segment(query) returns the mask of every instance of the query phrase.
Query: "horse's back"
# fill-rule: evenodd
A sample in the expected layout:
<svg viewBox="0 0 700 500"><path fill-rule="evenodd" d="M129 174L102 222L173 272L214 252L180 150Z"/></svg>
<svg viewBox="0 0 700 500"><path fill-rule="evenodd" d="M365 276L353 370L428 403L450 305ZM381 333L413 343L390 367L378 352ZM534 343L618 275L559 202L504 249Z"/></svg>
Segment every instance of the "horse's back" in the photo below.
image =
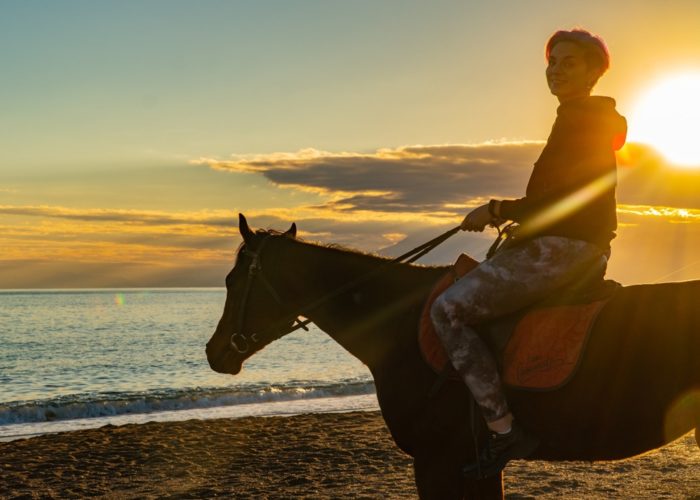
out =
<svg viewBox="0 0 700 500"><path fill-rule="evenodd" d="M607 338L613 345L633 351L646 351L653 347L655 357L661 356L658 349L680 353L681 349L692 350L700 346L700 280L674 283L647 284L628 286L619 288L605 308L601 312L596 329L594 333L600 343Z"/></svg>
<svg viewBox="0 0 700 500"><path fill-rule="evenodd" d="M590 337L578 371L569 384L555 391L543 393L512 392L509 396L517 413L552 445L543 450L542 458L604 459L631 456L662 445L670 439L664 429L669 412L679 398L700 384L700 307L700 281L627 286L619 288L600 313Z"/></svg>

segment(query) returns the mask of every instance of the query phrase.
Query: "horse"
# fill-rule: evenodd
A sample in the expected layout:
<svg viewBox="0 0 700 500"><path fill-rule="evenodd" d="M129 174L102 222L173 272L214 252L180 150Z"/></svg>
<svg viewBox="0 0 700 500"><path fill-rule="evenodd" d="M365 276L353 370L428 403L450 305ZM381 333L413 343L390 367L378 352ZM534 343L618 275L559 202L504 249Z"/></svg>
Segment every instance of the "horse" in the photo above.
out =
<svg viewBox="0 0 700 500"><path fill-rule="evenodd" d="M418 497L426 499L503 499L503 474L482 478L464 476L463 467L478 460L477 444L485 439L487 430L482 418L474 418L473 398L463 383L454 380L438 384L439 376L425 362L419 350L417 330L423 306L434 284L448 271L448 267L394 263L386 258L339 247L298 240L294 223L288 231L251 230L243 214L239 216L239 230L243 241L237 253L235 265L226 278L227 296L222 316L205 350L210 365L217 373L239 374L245 359L293 329L298 315L309 319L368 367L374 379L380 411L397 446L412 457ZM540 438L541 445L528 460L567 461L573 460L596 461L624 459L658 448L694 429L700 445L700 280L686 282L620 286L598 315L577 372L565 386L550 391L536 392L504 388L513 412L524 428Z"/></svg>

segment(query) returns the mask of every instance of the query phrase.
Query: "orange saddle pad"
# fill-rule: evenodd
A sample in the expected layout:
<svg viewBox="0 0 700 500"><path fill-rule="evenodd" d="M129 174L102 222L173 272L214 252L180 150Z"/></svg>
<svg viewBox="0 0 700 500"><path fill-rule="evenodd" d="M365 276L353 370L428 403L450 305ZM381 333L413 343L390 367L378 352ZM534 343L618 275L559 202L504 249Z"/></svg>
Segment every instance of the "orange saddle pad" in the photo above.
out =
<svg viewBox="0 0 700 500"><path fill-rule="evenodd" d="M515 388L535 390L551 390L563 386L576 372L588 335L595 320L607 299L584 304L566 305L556 305L529 311L518 322L509 338L503 353L502 365L503 369L502 377L505 384ZM425 305L421 317L419 332L419 343L424 359L438 374L449 368L455 378L456 374L451 368L447 354L435 332L430 316L430 306L439 295L460 277L479 264L462 253L450 273L446 275L437 283Z"/></svg>

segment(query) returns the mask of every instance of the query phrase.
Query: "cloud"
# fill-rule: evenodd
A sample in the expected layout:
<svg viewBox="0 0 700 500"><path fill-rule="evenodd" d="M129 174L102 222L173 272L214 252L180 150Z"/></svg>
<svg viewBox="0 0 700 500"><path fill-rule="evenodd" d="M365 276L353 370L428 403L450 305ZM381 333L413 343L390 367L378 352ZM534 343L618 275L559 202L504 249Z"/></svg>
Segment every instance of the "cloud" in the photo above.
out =
<svg viewBox="0 0 700 500"><path fill-rule="evenodd" d="M251 223L283 229L290 220L296 220L303 235L326 241L337 241L353 247L370 250L381 248L389 255L397 255L453 227L470 208L492 197L522 197L534 162L542 149L542 143L525 142L472 145L413 146L370 153L329 153L315 150L252 156L236 156L226 161L203 158L194 163L224 171L257 173L276 186L324 194L326 202L283 209L272 208L249 213ZM630 144L618 155L618 236L613 242L613 258L609 268L610 276L627 284L672 279L698 279L700 275L697 250L700 244L700 171L681 170L669 164L649 147L641 144ZM481 233L461 233L421 260L427 264L449 263L462 251L482 259L494 236L493 231Z"/></svg>
<svg viewBox="0 0 700 500"><path fill-rule="evenodd" d="M255 209L231 206L231 210L178 211L88 208L35 205L0 205L0 287L20 286L24 275L32 286L137 286L140 282L155 285L217 284L233 262L233 252L241 240L236 227L238 210L245 212L252 227L284 230L297 221L300 237L307 240L338 243L357 249L396 255L430 239L458 224L465 213L492 197L521 197L542 143L524 142L471 145L412 146L366 153L330 153L310 149L292 153L234 157L225 161L203 158L194 163L227 172L244 172L260 176L280 188L299 190L298 206L265 206ZM700 172L674 169L648 148L634 144L621 152L618 197L619 236L614 242L613 276L629 283L670 275L678 279L692 279L699 271L694 261L700 241ZM462 251L481 259L496 233L491 230L480 233L461 233L422 260L426 263L449 263ZM303 192L321 193L312 204ZM203 269L207 279L199 278L195 269Z"/></svg>
<svg viewBox="0 0 700 500"><path fill-rule="evenodd" d="M235 213L228 211L205 211L172 213L157 211L86 209L80 209L57 206L16 206L2 205L0 209L0 261L12 261L29 260L39 262L46 260L79 263L117 263L146 266L150 265L161 266L169 263L173 266L186 266L194 263L230 261L237 244L237 233ZM0 277L0 287L4 286L5 277Z"/></svg>
<svg viewBox="0 0 700 500"><path fill-rule="evenodd" d="M6 215L44 217L90 222L118 222L135 225L151 226L196 225L223 227L230 226L234 214L229 211L204 211L184 213L174 213L170 212L118 209L80 209L58 206L30 206L0 205L0 215Z"/></svg>
<svg viewBox="0 0 700 500"><path fill-rule="evenodd" d="M142 251L136 251L136 245L151 245L155 254L160 254L159 247L178 247L184 249L211 248L228 248L240 241L237 228L238 214L232 210L213 210L189 212L176 212L88 208L82 209L59 206L19 206L1 205L0 210L0 243L4 237L8 242L0 258L7 258L10 253L30 251L30 246L20 245L20 241L33 241L32 254L41 253L60 244L61 248L51 251L62 252L81 243L107 243L135 245L128 252L124 252L125 258L131 258ZM274 208L246 211L251 223L258 228L287 229L293 221L300 222L300 235L304 238L355 246L367 250L375 250L395 241L399 234L406 234L417 226L445 224L440 214L423 214L419 213L393 214L374 212L341 213L322 208L301 206L290 208ZM95 248L94 255L97 259L103 252ZM10 237L16 243L10 244Z"/></svg>
<svg viewBox="0 0 700 500"><path fill-rule="evenodd" d="M158 264L150 263L114 261L90 262L69 259L16 259L14 260L0 260L0 288L13 289L40 288L102 288L161 287L224 286L224 278L232 266L232 259L226 262L218 261L176 262Z"/></svg>
<svg viewBox="0 0 700 500"><path fill-rule="evenodd" d="M230 160L201 158L192 162L222 171L258 173L277 186L324 194L327 201L312 208L340 213L421 213L433 216L454 217L492 197L511 198L523 196L533 164L544 145L540 142L496 142L474 145L407 146L395 149L381 149L373 153L332 153L309 149L293 153L274 153L266 155L233 156ZM651 148L640 144L629 144L620 154L620 167L618 199L622 204L659 205L683 208L700 208L700 198L696 195L700 187L700 170L681 170L670 165Z"/></svg>
<svg viewBox="0 0 700 500"><path fill-rule="evenodd" d="M490 196L509 197L522 196L532 165L542 147L541 142L513 142L470 145L413 146L394 149L382 149L370 154L354 153L331 153L308 149L293 153L280 153L252 156L237 156L230 160L201 158L193 163L231 172L257 172L278 186L319 192L328 196L328 203L319 207L339 211L423 212L445 211L454 215L456 207L471 206Z"/></svg>
<svg viewBox="0 0 700 500"><path fill-rule="evenodd" d="M639 205L618 205L617 209L618 217L623 224L633 221L640 222L640 218L643 218L645 222L654 222L654 220L679 224L700 223L700 209L691 209L657 206Z"/></svg>

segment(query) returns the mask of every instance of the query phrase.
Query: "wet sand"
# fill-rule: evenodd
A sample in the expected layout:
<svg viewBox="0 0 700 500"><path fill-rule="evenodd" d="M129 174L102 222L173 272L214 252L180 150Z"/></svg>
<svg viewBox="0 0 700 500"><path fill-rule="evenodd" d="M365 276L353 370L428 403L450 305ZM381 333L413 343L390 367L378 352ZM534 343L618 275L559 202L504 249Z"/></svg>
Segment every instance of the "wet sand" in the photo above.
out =
<svg viewBox="0 0 700 500"><path fill-rule="evenodd" d="M411 498L416 497L411 461L394 444L378 412L300 415L291 417L253 418L157 423L130 425L42 436L0 444L0 498L77 498L98 496L108 498ZM514 462L507 469L506 498L700 498L700 452L691 433L664 448L644 456L620 462L591 464L579 462L561 464Z"/></svg>

